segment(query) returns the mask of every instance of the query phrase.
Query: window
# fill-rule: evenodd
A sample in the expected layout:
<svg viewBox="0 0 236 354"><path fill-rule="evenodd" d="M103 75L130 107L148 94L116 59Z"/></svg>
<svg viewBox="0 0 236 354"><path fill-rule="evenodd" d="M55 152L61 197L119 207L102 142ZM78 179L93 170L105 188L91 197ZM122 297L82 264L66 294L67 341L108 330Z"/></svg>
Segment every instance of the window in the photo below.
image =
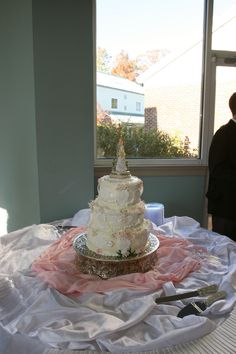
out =
<svg viewBox="0 0 236 354"><path fill-rule="evenodd" d="M218 51L236 50L232 35L236 29L235 25L236 19L235 0L213 0L207 0L191 1L181 0L177 2L172 0L125 0L125 12L117 0L96 0L97 89L97 104L98 110L96 132L96 163L116 154L116 144L120 130L127 145L126 153L129 160L144 164L169 164L201 164L206 163L206 153L214 129L213 124L207 122L214 113L214 99L210 92L214 85L214 58L218 56ZM126 109L110 112L105 102L109 95L116 95L120 106ZM205 16L212 18L213 28L210 28L211 21L205 21ZM97 85L102 75L103 84ZM231 55L231 61L235 58ZM106 87L106 91L100 89Z"/></svg>
<svg viewBox="0 0 236 354"><path fill-rule="evenodd" d="M111 108L113 109L117 109L118 107L118 100L114 98L112 98L111 101Z"/></svg>
<svg viewBox="0 0 236 354"><path fill-rule="evenodd" d="M124 139L127 145L134 147L126 152L128 158L162 158L188 158L199 159L199 150L201 91L202 52L204 1L190 2L183 0L177 2L157 0L125 0L125 13L118 0L97 0L97 40L97 73L105 75L103 86L107 86L107 91L104 96L115 93L120 96L121 102L126 98L128 108L126 112L130 117L128 124L124 111L115 116L102 103L106 98L101 98L97 103L104 111L105 121L100 120L97 126L97 141L99 146L102 138L110 139L113 143L106 141L112 150L96 157L107 157L115 154L114 133L115 127L122 125ZM111 109L117 109L117 100L112 97ZM109 127L104 127L107 123L107 116L110 116L111 127L109 136L108 131ZM143 97L143 113L140 98ZM103 151L100 144L98 151ZM107 132L106 136L103 131L105 128ZM145 142L149 140L149 147ZM103 63L102 67L99 63Z"/></svg>
<svg viewBox="0 0 236 354"><path fill-rule="evenodd" d="M136 111L141 111L141 103L140 102L136 102Z"/></svg>
<svg viewBox="0 0 236 354"><path fill-rule="evenodd" d="M212 48L214 49L231 51L235 51L235 42L232 37L235 32L236 24L236 7L235 0L214 0L213 27L212 34L213 32L212 39Z"/></svg>

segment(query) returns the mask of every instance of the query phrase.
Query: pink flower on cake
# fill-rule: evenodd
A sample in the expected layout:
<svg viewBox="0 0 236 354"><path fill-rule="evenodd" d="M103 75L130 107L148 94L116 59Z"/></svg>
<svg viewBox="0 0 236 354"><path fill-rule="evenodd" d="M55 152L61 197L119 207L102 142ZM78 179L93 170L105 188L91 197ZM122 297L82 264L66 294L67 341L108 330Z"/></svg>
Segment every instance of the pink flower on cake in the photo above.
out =
<svg viewBox="0 0 236 354"><path fill-rule="evenodd" d="M128 251L130 248L131 244L129 240L130 239L124 238L126 237L121 237L119 241L119 245L118 247L121 252L123 256L127 256L129 252Z"/></svg>

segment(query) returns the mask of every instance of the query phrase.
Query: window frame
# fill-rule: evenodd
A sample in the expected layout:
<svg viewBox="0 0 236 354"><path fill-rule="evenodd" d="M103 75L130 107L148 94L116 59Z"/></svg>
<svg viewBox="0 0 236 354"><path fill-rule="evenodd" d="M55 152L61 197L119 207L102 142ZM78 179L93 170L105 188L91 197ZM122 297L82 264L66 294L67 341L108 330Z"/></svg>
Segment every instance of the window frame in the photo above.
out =
<svg viewBox="0 0 236 354"><path fill-rule="evenodd" d="M208 151L213 134L214 118L214 90L215 68L214 59L216 55L221 55L221 57L227 54L229 57L231 53L211 49L212 41L213 7L214 0L205 0L204 3L203 26L203 45L202 68L202 79L200 116L199 120L200 126L199 149L199 158L164 159L156 158L150 159L144 158L138 159L133 159L127 158L129 166L136 171L136 175L164 175L181 175L185 174L194 175L205 175L206 173L208 160ZM94 0L94 6L94 74L95 109L94 120L94 166L98 176L103 173L106 173L110 167L112 159L106 158L97 158L96 155L96 74L96 0ZM178 167L183 167L182 172ZM231 55L236 55L233 51Z"/></svg>

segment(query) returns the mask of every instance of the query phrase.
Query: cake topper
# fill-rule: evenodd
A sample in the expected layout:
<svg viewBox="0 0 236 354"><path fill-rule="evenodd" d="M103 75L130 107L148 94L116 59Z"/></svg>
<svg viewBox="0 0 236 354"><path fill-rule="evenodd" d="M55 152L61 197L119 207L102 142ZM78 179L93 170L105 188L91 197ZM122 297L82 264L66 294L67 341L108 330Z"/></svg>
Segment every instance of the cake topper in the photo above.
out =
<svg viewBox="0 0 236 354"><path fill-rule="evenodd" d="M112 171L110 175L112 177L121 178L130 177L131 175L129 171L128 170L128 164L125 158L126 154L125 153L123 138L120 136L118 144L117 153L117 159L114 159L112 165Z"/></svg>

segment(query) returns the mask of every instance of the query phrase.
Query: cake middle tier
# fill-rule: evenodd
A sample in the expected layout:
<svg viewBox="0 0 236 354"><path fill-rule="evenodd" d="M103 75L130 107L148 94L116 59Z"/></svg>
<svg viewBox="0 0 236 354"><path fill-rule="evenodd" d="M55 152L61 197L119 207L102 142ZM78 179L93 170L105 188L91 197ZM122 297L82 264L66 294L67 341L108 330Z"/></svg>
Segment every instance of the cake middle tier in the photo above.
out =
<svg viewBox="0 0 236 354"><path fill-rule="evenodd" d="M138 226L142 224L144 220L144 216L145 206L144 202L142 201L133 205L120 208L115 205L107 203L106 204L102 202L97 198L90 204L91 210L89 225L95 228L101 228L108 230L112 233L122 230L125 228L129 228Z"/></svg>

